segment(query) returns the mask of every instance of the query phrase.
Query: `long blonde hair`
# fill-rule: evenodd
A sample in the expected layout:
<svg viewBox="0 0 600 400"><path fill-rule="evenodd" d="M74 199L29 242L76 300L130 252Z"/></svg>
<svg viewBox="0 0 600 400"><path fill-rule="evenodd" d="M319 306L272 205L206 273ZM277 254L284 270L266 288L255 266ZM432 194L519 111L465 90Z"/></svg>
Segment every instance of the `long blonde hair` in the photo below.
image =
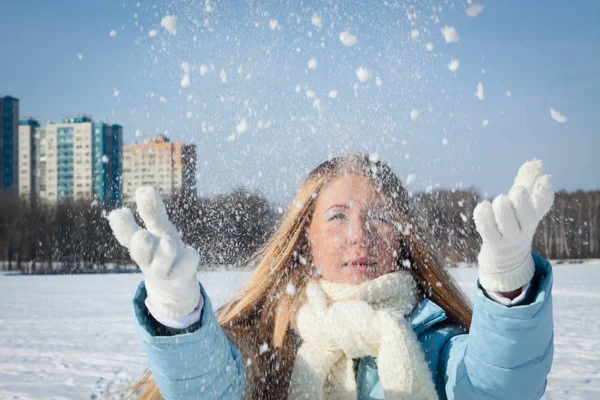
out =
<svg viewBox="0 0 600 400"><path fill-rule="evenodd" d="M420 231L416 217L410 213L407 194L396 174L382 161L370 159L367 155L351 154L325 161L311 172L301 186L290 207L268 240L251 259L258 264L250 278L233 298L218 311L218 320L229 339L235 343L251 366L247 371L246 397L254 399L280 399L286 397L295 354L295 337L290 324L307 282L312 275L308 242L307 231L319 193L340 174L358 174L370 180L396 213L403 238L403 247L399 252L399 268L401 260L408 260L414 268L412 270L424 298L428 298L444 309L448 317L448 323L458 324L468 331L470 326L472 312L468 299L438 261L425 232ZM145 400L158 400L162 398L149 372L133 387L133 393L142 390L138 398Z"/></svg>

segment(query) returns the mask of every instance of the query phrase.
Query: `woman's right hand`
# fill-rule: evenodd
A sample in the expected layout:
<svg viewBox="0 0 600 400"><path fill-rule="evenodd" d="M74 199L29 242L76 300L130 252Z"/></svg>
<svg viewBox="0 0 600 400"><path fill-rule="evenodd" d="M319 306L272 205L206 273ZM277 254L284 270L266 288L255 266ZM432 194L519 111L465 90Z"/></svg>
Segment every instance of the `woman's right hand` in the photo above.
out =
<svg viewBox="0 0 600 400"><path fill-rule="evenodd" d="M147 229L142 229L136 222L130 209L126 207L112 211L108 216L109 223L118 242L129 250L130 255L145 275L145 283L148 299L153 309L163 317L178 318L186 315L193 311L200 302L200 287L196 274L199 261L199 253L191 247L184 245L176 229L168 219L165 207L158 192L152 187L146 186L136 189L136 201L139 213Z"/></svg>

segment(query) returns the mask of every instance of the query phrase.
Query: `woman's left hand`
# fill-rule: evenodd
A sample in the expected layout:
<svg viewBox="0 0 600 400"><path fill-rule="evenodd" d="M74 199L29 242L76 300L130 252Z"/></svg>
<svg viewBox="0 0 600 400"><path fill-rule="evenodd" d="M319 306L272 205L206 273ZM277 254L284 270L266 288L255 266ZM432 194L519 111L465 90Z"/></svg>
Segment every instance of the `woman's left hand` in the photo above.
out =
<svg viewBox="0 0 600 400"><path fill-rule="evenodd" d="M483 240L482 245L478 258L480 283L487 291L504 292L510 292L519 289L531 280L534 274L535 267L531 252L533 237L540 221L553 205L554 193L549 175L542 175L542 161L534 160L523 164L519 170L508 196L503 194L496 197L492 203L483 200L473 211L476 228Z"/></svg>

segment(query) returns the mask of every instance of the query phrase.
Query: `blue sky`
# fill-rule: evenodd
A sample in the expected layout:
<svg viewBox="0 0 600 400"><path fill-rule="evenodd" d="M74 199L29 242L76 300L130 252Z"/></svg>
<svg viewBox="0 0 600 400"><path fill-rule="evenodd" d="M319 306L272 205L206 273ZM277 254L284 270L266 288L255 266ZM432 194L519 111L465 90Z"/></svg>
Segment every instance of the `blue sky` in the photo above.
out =
<svg viewBox="0 0 600 400"><path fill-rule="evenodd" d="M270 200L287 202L308 171L327 158L349 150L377 153L393 166L412 191L438 186L448 188L473 186L491 195L507 191L521 162L540 157L558 189L600 189L598 153L600 149L600 24L600 1L511 0L474 2L485 6L474 19L466 14L467 1L343 1L277 2L212 1L212 11L207 13L204 0L160 2L122 0L97 2L67 1L56 3L23 0L5 4L0 15L0 95L10 94L20 99L21 115L36 117L43 123L80 113L123 125L125 144L150 134L167 133L174 140L193 142L198 146L198 187L203 194L224 193L239 185L260 189ZM446 43L440 31L445 25L455 27L461 36L457 43ZM165 15L177 16L175 36L160 25ZM343 30L357 36L357 44L347 48L338 37ZM190 64L190 85L182 88L183 62ZM552 107L569 118L561 124L549 116ZM371 74L367 82L360 82L355 71L362 66ZM454 58L460 61L459 69L452 73L446 65ZM474 96L480 81L486 97L483 101ZM310 22L315 13L322 19L320 28ZM315 70L307 67L312 57L318 62ZM235 130L243 119L248 129ZM416 120L411 119L411 110L419 111ZM157 36L149 37L149 30L157 29ZM332 90L338 91L336 99L328 96ZM426 43L434 44L433 52L426 49ZM209 72L200 74L202 64ZM420 36L410 37L415 28ZM221 71L228 76L223 83Z"/></svg>

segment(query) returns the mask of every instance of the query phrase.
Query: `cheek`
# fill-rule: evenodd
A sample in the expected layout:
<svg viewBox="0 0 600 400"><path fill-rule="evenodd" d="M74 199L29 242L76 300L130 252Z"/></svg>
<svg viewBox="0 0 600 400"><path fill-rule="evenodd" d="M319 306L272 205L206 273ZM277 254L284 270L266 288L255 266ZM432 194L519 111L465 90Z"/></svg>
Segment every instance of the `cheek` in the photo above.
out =
<svg viewBox="0 0 600 400"><path fill-rule="evenodd" d="M345 243L337 229L326 229L310 236L311 245L311 249L315 258L331 257L341 252Z"/></svg>
<svg viewBox="0 0 600 400"><path fill-rule="evenodd" d="M380 254L386 258L395 258L399 247L399 240L398 235L392 232L385 232L380 235L377 246Z"/></svg>

